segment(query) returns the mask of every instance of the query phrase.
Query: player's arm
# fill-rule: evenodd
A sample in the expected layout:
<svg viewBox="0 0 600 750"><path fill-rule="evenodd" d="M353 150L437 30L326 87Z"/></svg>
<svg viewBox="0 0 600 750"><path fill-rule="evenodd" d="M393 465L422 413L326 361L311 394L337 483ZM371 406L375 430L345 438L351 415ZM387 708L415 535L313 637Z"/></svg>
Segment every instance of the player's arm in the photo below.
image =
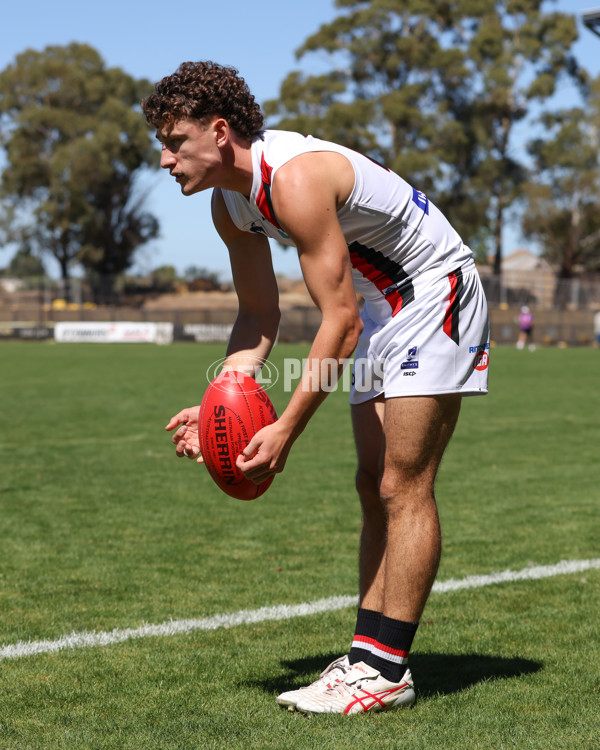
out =
<svg viewBox="0 0 600 750"><path fill-rule="evenodd" d="M238 467L254 482L264 481L269 475L282 470L291 447L329 391L332 373L328 363L337 362L338 374L355 349L362 326L353 285L347 245L337 217L337 210L348 196L354 183L354 173L348 161L342 155L321 152L297 157L277 171L272 190L273 205L281 227L292 239L297 247L303 275L309 291L322 316L321 323L310 350L303 376L278 422L260 431L244 452L246 460L238 460Z"/></svg>
<svg viewBox="0 0 600 750"><path fill-rule="evenodd" d="M242 371L254 377L270 353L277 334L280 316L277 284L272 265L270 247L266 237L241 231L233 224L219 188L213 191L212 212L215 227L229 250L233 279L239 302L238 314L232 330L223 368ZM178 456L201 461L198 431L199 405L184 409L172 417L165 429L174 432L172 438Z"/></svg>
<svg viewBox="0 0 600 750"><path fill-rule="evenodd" d="M218 232L229 251L233 282L238 298L238 313L229 341L224 369L233 369L245 372L254 377L268 356L276 339L280 318L278 288L272 264L271 250L267 239L264 235L242 231L235 226L229 214L220 189L216 188L213 193L212 204L213 221Z"/></svg>
<svg viewBox="0 0 600 750"><path fill-rule="evenodd" d="M354 171L346 158L336 153L318 152L303 155L291 161L277 173L273 190L275 211L283 229L290 235L296 245L305 282L313 300L321 313L321 323L311 347L302 380L294 393L286 410L286 418L293 422L295 432L302 431L318 406L326 398L331 381L330 368L325 365L332 360L338 362L338 373L354 352L362 326L352 278L347 244L337 217L337 210L345 201L354 183Z"/></svg>

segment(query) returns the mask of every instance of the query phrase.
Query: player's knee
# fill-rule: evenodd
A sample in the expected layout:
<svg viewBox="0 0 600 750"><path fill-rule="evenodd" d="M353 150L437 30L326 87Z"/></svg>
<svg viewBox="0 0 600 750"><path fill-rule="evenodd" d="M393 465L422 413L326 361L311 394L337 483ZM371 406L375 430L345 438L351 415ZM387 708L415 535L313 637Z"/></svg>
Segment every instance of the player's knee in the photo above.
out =
<svg viewBox="0 0 600 750"><path fill-rule="evenodd" d="M418 510L424 502L433 499L433 486L427 475L420 472L412 472L384 471L379 487L380 501L388 514L401 513L413 507Z"/></svg>
<svg viewBox="0 0 600 750"><path fill-rule="evenodd" d="M402 503L404 494L402 490L402 484L388 474L384 474L379 487L380 501L384 508L387 510L392 507Z"/></svg>

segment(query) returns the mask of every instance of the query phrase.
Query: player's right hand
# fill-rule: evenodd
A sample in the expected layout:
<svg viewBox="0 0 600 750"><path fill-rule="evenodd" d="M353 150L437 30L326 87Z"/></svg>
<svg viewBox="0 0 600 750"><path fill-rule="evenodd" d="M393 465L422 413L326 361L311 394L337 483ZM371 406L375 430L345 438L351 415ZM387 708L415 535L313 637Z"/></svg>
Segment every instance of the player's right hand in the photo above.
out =
<svg viewBox="0 0 600 750"><path fill-rule="evenodd" d="M176 448L176 455L179 457L186 457L190 459L195 459L199 464L204 462L200 452L199 437L198 432L199 406L184 409L172 417L165 428L168 432L177 428L172 437L172 441Z"/></svg>

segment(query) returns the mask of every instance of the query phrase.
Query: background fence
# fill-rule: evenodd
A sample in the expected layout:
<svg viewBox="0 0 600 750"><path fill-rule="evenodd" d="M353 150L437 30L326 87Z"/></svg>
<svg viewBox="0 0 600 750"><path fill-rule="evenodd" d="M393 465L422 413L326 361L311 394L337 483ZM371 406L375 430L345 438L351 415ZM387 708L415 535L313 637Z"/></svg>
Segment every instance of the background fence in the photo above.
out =
<svg viewBox="0 0 600 750"><path fill-rule="evenodd" d="M235 295L209 292L201 295L179 297L172 295L169 303L161 307L158 299L136 306L123 304L106 307L98 307L80 297L82 301L69 304L45 290L14 290L10 292L0 289L0 336L39 339L51 337L56 322L172 322L177 340L226 340L237 311ZM544 274L503 274L502 279L481 273L489 304L492 340L500 345L514 344L518 336L518 315L521 304L530 306L534 315L533 342L539 345L589 345L595 342L600 324L600 281L591 279L560 280ZM308 297L282 295L282 319L280 329L280 341L312 340L319 325L320 315Z"/></svg>
<svg viewBox="0 0 600 750"><path fill-rule="evenodd" d="M501 276L495 276L484 269L479 268L480 273L490 307L519 307L525 304L536 310L566 310L573 311L582 310L600 311L600 279L592 276L567 279L559 279L549 270L542 269L531 271L512 269L505 270Z"/></svg>

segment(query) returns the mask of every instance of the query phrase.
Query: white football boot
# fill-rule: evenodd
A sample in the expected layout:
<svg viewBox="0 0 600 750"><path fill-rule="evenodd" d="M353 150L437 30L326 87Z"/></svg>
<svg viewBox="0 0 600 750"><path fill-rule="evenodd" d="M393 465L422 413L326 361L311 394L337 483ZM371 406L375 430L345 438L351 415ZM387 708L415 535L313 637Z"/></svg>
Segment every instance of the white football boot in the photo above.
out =
<svg viewBox="0 0 600 750"><path fill-rule="evenodd" d="M335 660L330 664L326 668L321 674L318 680L307 686L285 692L279 695L276 699L277 703L291 711L295 709L297 703L300 698L312 695L318 695L339 682L344 676L350 667L347 654Z"/></svg>
<svg viewBox="0 0 600 750"><path fill-rule="evenodd" d="M363 713L401 708L410 708L414 703L416 698L411 674L408 668L399 683L390 682L377 671L363 662L358 662L348 669L343 678L325 691L305 693L297 701L295 710L309 714L331 713L350 714Z"/></svg>

